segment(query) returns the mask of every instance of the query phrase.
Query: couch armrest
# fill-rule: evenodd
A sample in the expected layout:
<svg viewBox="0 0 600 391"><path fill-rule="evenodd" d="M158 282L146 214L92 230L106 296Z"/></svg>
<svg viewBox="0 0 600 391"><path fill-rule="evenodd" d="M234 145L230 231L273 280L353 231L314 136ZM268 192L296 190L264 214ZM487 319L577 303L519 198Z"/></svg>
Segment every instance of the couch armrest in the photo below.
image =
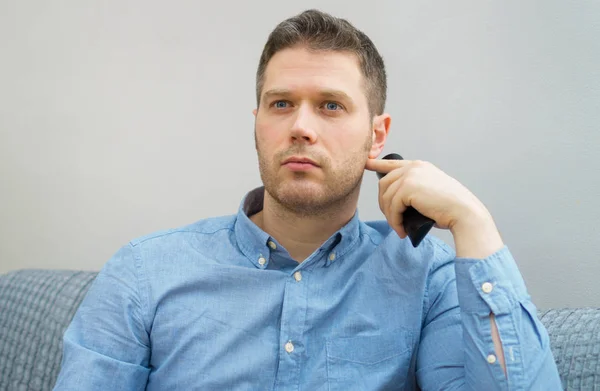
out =
<svg viewBox="0 0 600 391"><path fill-rule="evenodd" d="M62 357L62 337L96 274L95 272L60 270L20 270L0 275L0 390L51 390L57 378Z"/></svg>

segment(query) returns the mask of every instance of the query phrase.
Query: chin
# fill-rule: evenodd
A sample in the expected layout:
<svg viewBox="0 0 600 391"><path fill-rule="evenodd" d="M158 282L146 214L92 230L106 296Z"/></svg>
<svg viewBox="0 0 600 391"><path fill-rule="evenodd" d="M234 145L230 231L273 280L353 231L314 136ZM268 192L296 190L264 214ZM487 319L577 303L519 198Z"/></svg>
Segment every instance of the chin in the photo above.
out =
<svg viewBox="0 0 600 391"><path fill-rule="evenodd" d="M309 216L317 214L330 213L332 209L335 205L339 205L341 200L345 198L344 196L335 192L324 184L308 181L285 181L278 183L275 187L274 192L270 192L268 187L267 189L273 198L281 205L299 215L305 215Z"/></svg>
<svg viewBox="0 0 600 391"><path fill-rule="evenodd" d="M327 194L327 190L324 185L307 180L297 180L293 179L291 180L285 180L279 183L276 187L276 193L282 198L287 198L297 200L302 200L310 202L312 200L320 199Z"/></svg>

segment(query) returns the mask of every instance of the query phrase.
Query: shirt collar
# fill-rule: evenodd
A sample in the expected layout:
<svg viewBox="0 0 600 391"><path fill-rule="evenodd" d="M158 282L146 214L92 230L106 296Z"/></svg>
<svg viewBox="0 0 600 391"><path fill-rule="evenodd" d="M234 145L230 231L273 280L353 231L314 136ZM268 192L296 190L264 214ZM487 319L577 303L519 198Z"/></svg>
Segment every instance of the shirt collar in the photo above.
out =
<svg viewBox="0 0 600 391"><path fill-rule="evenodd" d="M264 194L265 188L261 186L252 190L245 195L240 203L234 228L235 235L239 248L244 254L257 268L266 269L272 254L276 252L280 255L287 252L277 241L251 221L249 217L263 209ZM322 261L321 266L328 266L332 263L342 261L344 257L355 244L360 235L360 223L357 210L351 220L321 245L319 252L325 252L326 257L319 257Z"/></svg>

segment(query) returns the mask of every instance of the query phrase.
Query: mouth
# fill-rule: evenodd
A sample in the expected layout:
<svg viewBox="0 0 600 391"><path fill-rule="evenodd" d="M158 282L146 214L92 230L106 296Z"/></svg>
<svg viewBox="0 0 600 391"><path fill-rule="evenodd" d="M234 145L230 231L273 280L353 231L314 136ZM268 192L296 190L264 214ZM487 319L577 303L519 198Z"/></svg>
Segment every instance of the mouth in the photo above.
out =
<svg viewBox="0 0 600 391"><path fill-rule="evenodd" d="M283 162L282 166L283 166L293 171L305 171L317 168L320 166L311 159L302 157L290 157Z"/></svg>
<svg viewBox="0 0 600 391"><path fill-rule="evenodd" d="M314 161L308 158L302 157L296 157L294 156L287 159L283 162L284 166L286 164L293 163L310 164L314 166L319 167L319 165Z"/></svg>

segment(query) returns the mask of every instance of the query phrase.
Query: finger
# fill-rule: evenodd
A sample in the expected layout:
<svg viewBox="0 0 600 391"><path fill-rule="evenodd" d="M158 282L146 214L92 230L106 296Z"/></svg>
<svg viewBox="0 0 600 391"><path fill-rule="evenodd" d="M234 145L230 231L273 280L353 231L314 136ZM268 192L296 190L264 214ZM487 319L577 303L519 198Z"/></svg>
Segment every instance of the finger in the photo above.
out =
<svg viewBox="0 0 600 391"><path fill-rule="evenodd" d="M401 179L406 174L410 167L411 166L406 165L398 167L386 173L384 177L379 180L380 186L386 188L395 182Z"/></svg>
<svg viewBox="0 0 600 391"><path fill-rule="evenodd" d="M375 159L368 159L365 165L366 170L379 172L385 174L397 168L407 166L411 161L403 160L397 160Z"/></svg>
<svg viewBox="0 0 600 391"><path fill-rule="evenodd" d="M409 167L403 167L395 170L386 176L384 179L380 180L380 206L386 217L389 223L400 236L403 237L407 234L404 231L402 214L406 209L403 203L398 204L396 197L402 190L404 180L402 179ZM400 199L404 196L400 193ZM387 182L388 178L391 183Z"/></svg>
<svg viewBox="0 0 600 391"><path fill-rule="evenodd" d="M390 213L390 225L394 228L401 238L405 238L407 234L404 228L403 214L406 210L407 206L404 200L405 191L400 180L393 184L395 185L399 183L391 198L389 203Z"/></svg>
<svg viewBox="0 0 600 391"><path fill-rule="evenodd" d="M403 168L399 168L391 172L379 181L379 191L381 202L384 206L383 212L388 216L391 212L390 208L391 206L391 201L396 193L402 185L403 180L403 176L405 175L407 168L405 167Z"/></svg>

